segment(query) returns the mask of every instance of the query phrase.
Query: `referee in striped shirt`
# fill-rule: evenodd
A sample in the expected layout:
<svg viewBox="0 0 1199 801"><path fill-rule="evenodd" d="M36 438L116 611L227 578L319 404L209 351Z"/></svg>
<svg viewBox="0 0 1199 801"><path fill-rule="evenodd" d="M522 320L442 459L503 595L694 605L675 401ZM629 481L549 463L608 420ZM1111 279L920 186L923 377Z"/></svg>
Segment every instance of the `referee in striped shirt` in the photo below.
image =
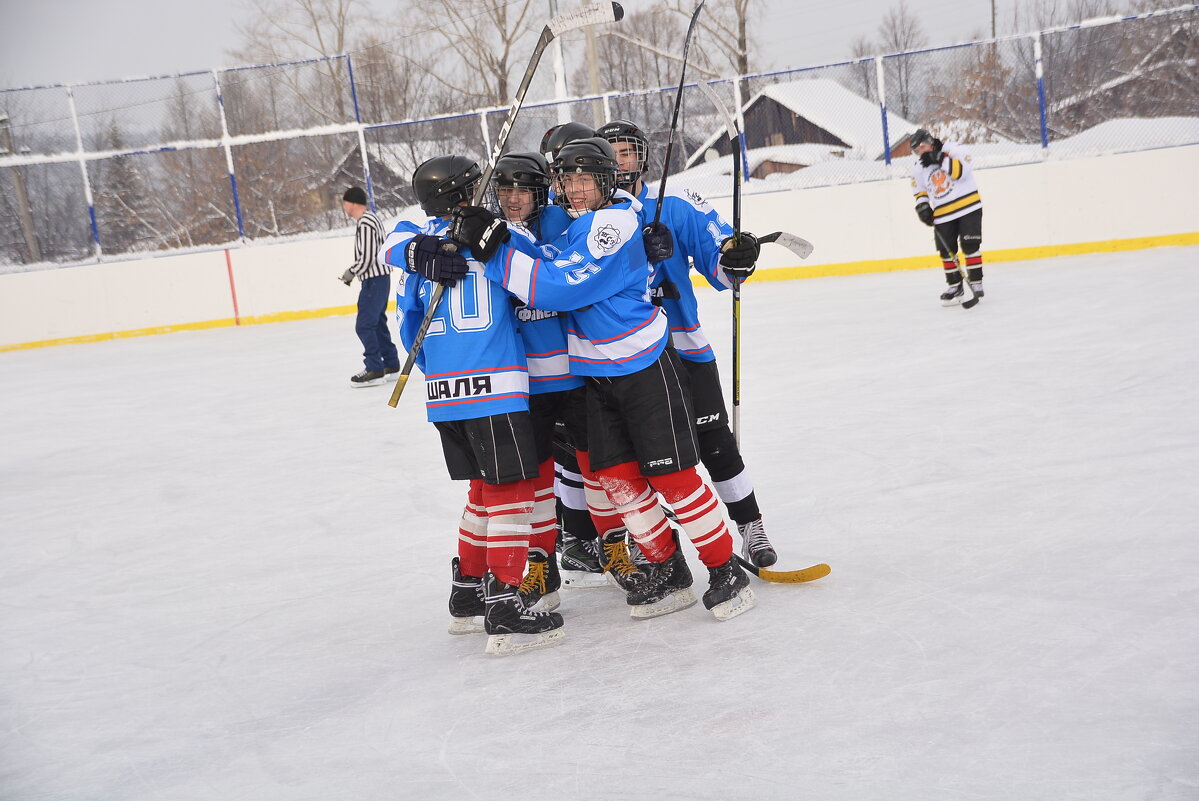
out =
<svg viewBox="0 0 1199 801"><path fill-rule="evenodd" d="M391 285L391 266L378 260L377 255L384 238L381 224L376 215L367 208L367 198L363 189L356 186L348 189L343 196L343 211L357 222L355 237L355 262L340 278L348 287L356 277L362 282L357 303L356 333L363 345L364 369L349 380L354 387L377 385L398 378L400 364L397 349L390 336L386 316L386 311Z"/></svg>

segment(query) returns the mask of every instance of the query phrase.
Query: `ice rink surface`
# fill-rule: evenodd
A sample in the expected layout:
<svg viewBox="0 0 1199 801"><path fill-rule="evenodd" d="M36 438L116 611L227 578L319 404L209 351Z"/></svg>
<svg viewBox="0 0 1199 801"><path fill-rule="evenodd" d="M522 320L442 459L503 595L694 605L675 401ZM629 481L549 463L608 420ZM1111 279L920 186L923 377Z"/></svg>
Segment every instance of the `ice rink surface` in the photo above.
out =
<svg viewBox="0 0 1199 801"><path fill-rule="evenodd" d="M347 378L361 367L351 317L175 334L0 354L0 798L213 801L541 798L724 801L923 799L1063 800L1199 799L1199 248L1187 247L991 265L985 300L974 310L939 307L939 270L747 285L743 302L743 447L783 569L828 561L832 575L808 585L755 585L759 607L724 624L700 608L636 623L614 589L563 591L567 638L561 647L508 658L485 657L483 637L445 634L449 568L465 486L448 481L433 428L425 422L419 382L390 410L387 388L350 389ZM702 292L702 314L729 380L729 295ZM707 576L687 545L700 590Z"/></svg>

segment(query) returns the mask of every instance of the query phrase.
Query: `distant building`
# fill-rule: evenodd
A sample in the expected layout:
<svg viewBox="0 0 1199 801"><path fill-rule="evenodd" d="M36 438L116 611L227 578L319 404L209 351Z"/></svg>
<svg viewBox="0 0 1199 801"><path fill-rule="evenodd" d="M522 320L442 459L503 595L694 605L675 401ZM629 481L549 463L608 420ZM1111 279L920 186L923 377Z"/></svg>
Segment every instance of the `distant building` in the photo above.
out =
<svg viewBox="0 0 1199 801"><path fill-rule="evenodd" d="M870 161L882 159L884 155L881 112L878 105L830 79L805 79L770 85L753 96L744 106L746 148L752 149L770 148L769 157L757 161L750 174L752 178L762 178L772 173L791 172L819 163L845 158ZM893 157L908 155L907 136L919 126L889 111L888 118L889 149ZM697 148L688 166L731 154L732 145L724 129L715 132Z"/></svg>

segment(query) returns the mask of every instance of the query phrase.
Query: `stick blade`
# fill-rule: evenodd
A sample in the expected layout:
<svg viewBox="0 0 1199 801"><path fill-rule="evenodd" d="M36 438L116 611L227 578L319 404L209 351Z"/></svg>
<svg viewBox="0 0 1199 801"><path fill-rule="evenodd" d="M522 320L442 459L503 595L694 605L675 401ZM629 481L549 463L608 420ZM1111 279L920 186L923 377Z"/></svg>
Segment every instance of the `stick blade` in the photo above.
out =
<svg viewBox="0 0 1199 801"><path fill-rule="evenodd" d="M785 232L780 231L759 238L759 242L767 243L772 242L776 243L785 247L796 255L799 259L805 259L814 251L814 246L808 241L795 235Z"/></svg>
<svg viewBox="0 0 1199 801"><path fill-rule="evenodd" d="M789 571L777 571L760 568L758 572L758 578L771 583L802 583L817 580L830 574L831 570L828 564L821 563L807 568Z"/></svg>
<svg viewBox="0 0 1199 801"><path fill-rule="evenodd" d="M593 25L605 23L616 22L622 19L624 15L623 7L619 3L613 2L603 2L590 4L572 11L561 14L551 20L546 26L554 38L566 32Z"/></svg>

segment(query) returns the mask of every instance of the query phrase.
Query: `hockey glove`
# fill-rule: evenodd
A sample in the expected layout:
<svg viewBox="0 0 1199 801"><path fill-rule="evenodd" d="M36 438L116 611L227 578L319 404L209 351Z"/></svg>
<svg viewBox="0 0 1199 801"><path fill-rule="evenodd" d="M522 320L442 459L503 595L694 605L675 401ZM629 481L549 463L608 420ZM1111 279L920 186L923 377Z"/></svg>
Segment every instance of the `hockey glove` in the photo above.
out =
<svg viewBox="0 0 1199 801"><path fill-rule="evenodd" d="M928 226L932 226L934 223L934 213L929 203L925 202L922 202L916 205L916 212L921 222Z"/></svg>
<svg viewBox="0 0 1199 801"><path fill-rule="evenodd" d="M756 261L760 253L760 245L757 239L753 234L743 231L739 237L730 237L724 240L721 245L721 256L719 262L728 276L733 279L744 280L752 274L756 267Z"/></svg>
<svg viewBox="0 0 1199 801"><path fill-rule="evenodd" d="M674 252L674 242L672 233L666 225L660 222L652 222L643 229L643 240L645 252L648 260L651 264L656 264L670 259Z"/></svg>
<svg viewBox="0 0 1199 801"><path fill-rule="evenodd" d="M476 260L487 262L510 237L510 233L505 222L490 211L482 207L466 206L454 208L452 221L448 233L449 238L470 248Z"/></svg>
<svg viewBox="0 0 1199 801"><path fill-rule="evenodd" d="M409 269L431 281L451 287L468 272L467 260L458 252L456 245L439 237L418 234L407 244L406 253Z"/></svg>
<svg viewBox="0 0 1199 801"><path fill-rule="evenodd" d="M355 276L352 269L348 268L340 277L340 279L346 286L350 286Z"/></svg>

